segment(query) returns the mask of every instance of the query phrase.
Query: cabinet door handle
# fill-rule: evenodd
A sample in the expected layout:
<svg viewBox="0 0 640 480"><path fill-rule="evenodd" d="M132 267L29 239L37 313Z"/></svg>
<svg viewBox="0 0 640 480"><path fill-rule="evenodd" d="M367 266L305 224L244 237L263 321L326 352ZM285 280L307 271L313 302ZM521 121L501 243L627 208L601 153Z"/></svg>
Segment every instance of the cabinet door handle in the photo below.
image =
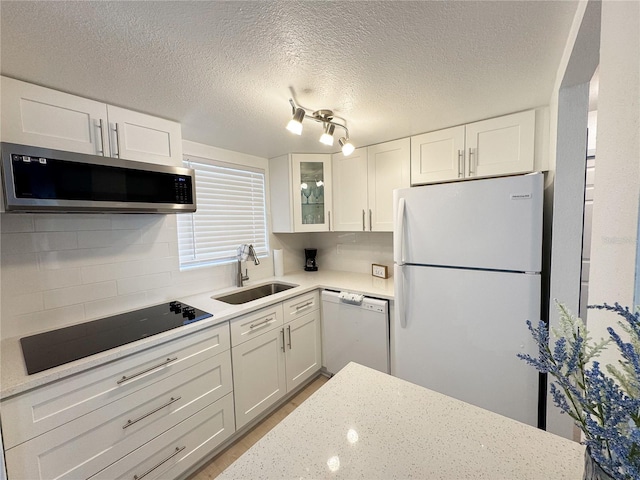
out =
<svg viewBox="0 0 640 480"><path fill-rule="evenodd" d="M270 317L261 322L256 324L250 324L250 327L248 328L252 329L262 327L266 325L274 319L273 317Z"/></svg>
<svg viewBox="0 0 640 480"><path fill-rule="evenodd" d="M462 177L463 176L464 166L464 150L459 149L458 152L458 178Z"/></svg>
<svg viewBox="0 0 640 480"><path fill-rule="evenodd" d="M97 150L102 156L106 156L105 147L105 139L104 135L105 131L104 125L104 121L102 118L98 120L97 128L100 130L99 141L100 139L100 145L98 149ZM96 138L96 142L97 144L97 140Z"/></svg>
<svg viewBox="0 0 640 480"><path fill-rule="evenodd" d="M362 212L362 230L365 231L366 231L365 222L365 209L363 209Z"/></svg>
<svg viewBox="0 0 640 480"><path fill-rule="evenodd" d="M180 400L182 398L179 396L175 398L171 397L169 401L162 405L137 418L133 420L127 420L127 423L121 428L125 429L155 413L168 406Z"/></svg>
<svg viewBox="0 0 640 480"><path fill-rule="evenodd" d="M186 448L186 445L182 447L176 447L174 452L166 458L158 463L154 466L139 476L138 475L134 475L133 480L140 480L159 467L163 464L170 460L172 458L177 455Z"/></svg>
<svg viewBox="0 0 640 480"><path fill-rule="evenodd" d="M115 132L114 143L112 150L112 155L119 158L120 156L120 131L119 124L115 122L113 130Z"/></svg>
<svg viewBox="0 0 640 480"><path fill-rule="evenodd" d="M285 352L285 341L284 328L282 328L280 332L282 336L282 347L281 347L283 352Z"/></svg>
<svg viewBox="0 0 640 480"><path fill-rule="evenodd" d="M331 231L332 231L331 226L331 213L332 212L328 211L328 230Z"/></svg>
<svg viewBox="0 0 640 480"><path fill-rule="evenodd" d="M312 301L310 301L306 303L301 305L296 306L296 313L301 310L306 308L312 305L313 305L314 302Z"/></svg>
<svg viewBox="0 0 640 480"><path fill-rule="evenodd" d="M134 374L128 377L124 375L119 381L118 379L117 384L122 384L122 383L144 374L173 362L177 360L177 356L173 358L168 358L163 362L154 366L148 368L144 370Z"/></svg>
<svg viewBox="0 0 640 480"><path fill-rule="evenodd" d="M473 153L474 155L473 148L469 148L469 167L468 172L469 170L469 176L471 176L475 173L474 172L472 168L473 162L472 157Z"/></svg>
<svg viewBox="0 0 640 480"><path fill-rule="evenodd" d="M289 325L287 326L288 338L288 344L290 351L292 347L291 338L291 326Z"/></svg>
<svg viewBox="0 0 640 480"><path fill-rule="evenodd" d="M369 231L372 231L372 211L373 210L369 209Z"/></svg>

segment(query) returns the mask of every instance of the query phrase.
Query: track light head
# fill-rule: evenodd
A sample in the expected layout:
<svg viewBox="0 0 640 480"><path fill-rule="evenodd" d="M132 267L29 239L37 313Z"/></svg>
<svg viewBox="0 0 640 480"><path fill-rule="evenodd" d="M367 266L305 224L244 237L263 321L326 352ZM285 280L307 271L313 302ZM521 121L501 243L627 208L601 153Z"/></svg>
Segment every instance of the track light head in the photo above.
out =
<svg viewBox="0 0 640 480"><path fill-rule="evenodd" d="M346 137L341 137L338 142L341 147L343 155L345 156L349 156L350 155L354 152L355 148Z"/></svg>
<svg viewBox="0 0 640 480"><path fill-rule="evenodd" d="M295 109L293 117L289 122L286 128L291 132L297 135L301 135L303 127L302 122L305 116L305 110L299 107Z"/></svg>
<svg viewBox="0 0 640 480"><path fill-rule="evenodd" d="M319 140L322 143L329 146L332 146L334 142L333 134L335 129L335 125L326 121L324 124L324 131Z"/></svg>

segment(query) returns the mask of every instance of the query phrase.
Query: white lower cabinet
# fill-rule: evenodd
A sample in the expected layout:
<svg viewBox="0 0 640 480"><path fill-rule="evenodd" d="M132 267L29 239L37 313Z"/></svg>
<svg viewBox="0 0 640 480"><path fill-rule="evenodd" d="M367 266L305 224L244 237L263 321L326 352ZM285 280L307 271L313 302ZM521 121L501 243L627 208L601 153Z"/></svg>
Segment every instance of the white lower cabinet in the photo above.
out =
<svg viewBox="0 0 640 480"><path fill-rule="evenodd" d="M286 387L283 329L281 328L261 335L232 348L236 421L237 428L240 428L264 411L285 395Z"/></svg>
<svg viewBox="0 0 640 480"><path fill-rule="evenodd" d="M301 317L285 325L284 329L287 340L285 352L286 376L286 385L287 391L291 391L302 384L321 368L321 334L320 311L316 310Z"/></svg>
<svg viewBox="0 0 640 480"><path fill-rule="evenodd" d="M219 400L208 406L146 444L136 451L111 465L90 478L92 480L102 479L107 480L118 478L140 479L144 478L149 480L159 478L169 479L177 478L197 462L201 460L235 432L234 423L233 393L229 393Z"/></svg>
<svg viewBox="0 0 640 480"><path fill-rule="evenodd" d="M177 453L162 464L164 469L175 468L176 474L193 466L235 431L229 325L225 323L200 331L16 396L2 402L2 424L10 434L11 446L5 450L8 479L63 479L90 478L117 465L140 466L141 473L152 470L148 463L157 460L158 454L167 452L162 443L167 439L184 439ZM56 417L53 423L44 422L47 413ZM55 403L54 407L47 407L46 396ZM18 423L25 423L28 428L15 428ZM121 475L115 473L102 478L115 478ZM34 421L27 422L30 411Z"/></svg>
<svg viewBox="0 0 640 480"><path fill-rule="evenodd" d="M239 429L267 410L286 394L302 384L321 369L321 336L317 292L312 292L278 304L279 310L277 320L269 326L270 330L236 345L232 332L240 330L234 328L234 323L247 324L247 319L242 317L231 322L232 340L234 344L232 349L236 422L236 428ZM253 321L257 323L264 322L272 318L276 309L268 308L264 310L266 316L262 321L257 314ZM285 323L282 318L283 313L287 318Z"/></svg>

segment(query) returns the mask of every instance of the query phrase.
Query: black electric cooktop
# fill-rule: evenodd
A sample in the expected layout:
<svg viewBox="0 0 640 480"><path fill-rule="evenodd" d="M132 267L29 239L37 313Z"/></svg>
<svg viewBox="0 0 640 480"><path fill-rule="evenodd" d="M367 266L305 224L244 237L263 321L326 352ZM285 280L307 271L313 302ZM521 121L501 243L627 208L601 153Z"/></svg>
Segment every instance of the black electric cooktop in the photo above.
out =
<svg viewBox="0 0 640 480"><path fill-rule="evenodd" d="M22 338L20 339L28 374L33 374L101 352L191 323L211 317L211 314L179 302L174 301L125 313Z"/></svg>

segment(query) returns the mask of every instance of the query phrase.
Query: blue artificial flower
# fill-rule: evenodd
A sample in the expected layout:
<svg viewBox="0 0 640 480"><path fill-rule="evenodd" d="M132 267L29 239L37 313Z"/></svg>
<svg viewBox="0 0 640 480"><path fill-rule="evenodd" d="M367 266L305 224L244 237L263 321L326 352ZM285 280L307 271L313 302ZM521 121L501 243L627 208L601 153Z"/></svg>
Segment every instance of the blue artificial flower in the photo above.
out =
<svg viewBox="0 0 640 480"><path fill-rule="evenodd" d="M599 343L591 343L586 328L580 319L572 316L566 308L559 304L561 330L558 334L554 329L555 341L551 346L548 326L542 321L536 327L527 319L527 326L538 346L538 357L517 353L519 358L551 377L550 392L555 405L563 412L571 416L584 433L584 443L589 447L591 455L610 476L619 480L640 479L640 312L633 313L627 308L616 303L612 306L607 304L588 306L592 308L614 312L624 319L618 323L631 339L626 341L612 328L608 328L610 339ZM616 345L622 358L618 366L607 365L607 374L602 370L598 361L593 360L609 342Z"/></svg>

